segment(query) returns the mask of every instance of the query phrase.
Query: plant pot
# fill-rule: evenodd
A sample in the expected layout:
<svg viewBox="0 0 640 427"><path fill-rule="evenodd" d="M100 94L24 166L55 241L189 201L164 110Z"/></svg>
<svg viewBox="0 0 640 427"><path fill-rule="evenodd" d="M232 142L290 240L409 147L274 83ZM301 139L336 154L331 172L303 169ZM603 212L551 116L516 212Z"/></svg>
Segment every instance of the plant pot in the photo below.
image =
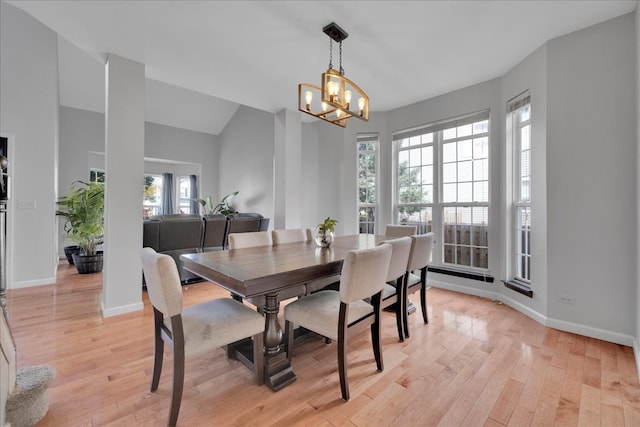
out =
<svg viewBox="0 0 640 427"><path fill-rule="evenodd" d="M74 254L72 255L75 266L79 274L89 274L94 273L101 272L103 268L103 253L100 252L95 255L88 255Z"/></svg>
<svg viewBox="0 0 640 427"><path fill-rule="evenodd" d="M76 245L70 245L72 246L68 246L64 247L64 252L67 260L70 265L74 265L74 261L72 255L75 254L79 254L80 252L80 248Z"/></svg>

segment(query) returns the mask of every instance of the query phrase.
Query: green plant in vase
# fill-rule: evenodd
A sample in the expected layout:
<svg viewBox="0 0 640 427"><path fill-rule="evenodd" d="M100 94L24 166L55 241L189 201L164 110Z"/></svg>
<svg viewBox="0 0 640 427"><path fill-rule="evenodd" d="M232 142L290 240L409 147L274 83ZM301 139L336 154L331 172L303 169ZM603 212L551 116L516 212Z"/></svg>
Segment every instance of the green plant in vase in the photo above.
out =
<svg viewBox="0 0 640 427"><path fill-rule="evenodd" d="M338 221L328 216L322 223L318 224L315 230L315 240L317 245L321 247L329 247L333 242L334 237L335 227Z"/></svg>

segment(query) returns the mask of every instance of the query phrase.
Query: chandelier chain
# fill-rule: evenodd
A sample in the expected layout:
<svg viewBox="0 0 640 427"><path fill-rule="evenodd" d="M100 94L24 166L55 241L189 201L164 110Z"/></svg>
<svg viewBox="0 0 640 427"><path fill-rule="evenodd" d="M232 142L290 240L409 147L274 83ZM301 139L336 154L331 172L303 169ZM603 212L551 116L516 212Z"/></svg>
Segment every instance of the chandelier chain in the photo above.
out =
<svg viewBox="0 0 640 427"><path fill-rule="evenodd" d="M340 70L339 68L340 74L344 75L344 70L342 66L342 41L340 41L339 44L339 52Z"/></svg>
<svg viewBox="0 0 640 427"><path fill-rule="evenodd" d="M329 67L327 68L332 69L332 40L331 38L329 39L330 43L330 54Z"/></svg>

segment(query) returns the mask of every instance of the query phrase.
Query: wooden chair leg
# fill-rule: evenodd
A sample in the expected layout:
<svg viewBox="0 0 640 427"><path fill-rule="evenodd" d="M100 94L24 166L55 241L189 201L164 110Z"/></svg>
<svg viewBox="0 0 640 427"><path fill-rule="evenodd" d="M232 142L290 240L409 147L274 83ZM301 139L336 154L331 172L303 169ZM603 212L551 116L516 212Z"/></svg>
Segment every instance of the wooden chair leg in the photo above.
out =
<svg viewBox="0 0 640 427"><path fill-rule="evenodd" d="M408 288L405 286L403 290L403 303L402 312L403 320L404 334L405 338L411 337L410 336L408 324Z"/></svg>
<svg viewBox="0 0 640 427"><path fill-rule="evenodd" d="M256 380L258 385L264 384L264 343L263 334L262 332L253 336L253 355L254 371L256 375Z"/></svg>
<svg viewBox="0 0 640 427"><path fill-rule="evenodd" d="M294 335L294 324L289 321L285 321L285 337L284 341L285 345L285 350L289 364L291 364L292 358L293 347Z"/></svg>
<svg viewBox="0 0 640 427"><path fill-rule="evenodd" d="M158 387L162 369L164 350L164 343L162 337L162 333L161 329L162 325L162 314L154 308L154 360L151 386L150 391L152 392L156 391Z"/></svg>
<svg viewBox="0 0 640 427"><path fill-rule="evenodd" d="M378 372L382 372L384 368L383 364L382 353L381 338L380 319L379 306L378 309L378 313L376 316L376 320L371 325L371 334L373 350Z"/></svg>
<svg viewBox="0 0 640 427"><path fill-rule="evenodd" d="M402 342L404 341L404 329L403 325L404 317L402 313L402 308L404 307L403 298L403 287L401 282L399 286L396 280L396 294L397 298L396 307L395 313L396 317L397 328L399 341Z"/></svg>
<svg viewBox="0 0 640 427"><path fill-rule="evenodd" d="M183 393L185 365L184 339L181 316L177 315L172 318L173 346L173 378L172 395L167 426L174 427L177 423Z"/></svg>
<svg viewBox="0 0 640 427"><path fill-rule="evenodd" d="M425 324L428 324L427 306L426 301L426 281L427 269L426 267L421 270L421 282L420 295L422 310L423 320Z"/></svg>
<svg viewBox="0 0 640 427"><path fill-rule="evenodd" d="M339 373L341 389L342 397L344 401L348 401L350 397L349 392L347 373L346 345L346 335L338 339L338 347L337 345L338 357Z"/></svg>
<svg viewBox="0 0 640 427"><path fill-rule="evenodd" d="M338 362L339 373L342 397L344 401L348 401L350 397L347 374L347 360L346 356L347 338L347 332L348 324L347 326L348 312L348 305L341 301L339 314L337 348Z"/></svg>

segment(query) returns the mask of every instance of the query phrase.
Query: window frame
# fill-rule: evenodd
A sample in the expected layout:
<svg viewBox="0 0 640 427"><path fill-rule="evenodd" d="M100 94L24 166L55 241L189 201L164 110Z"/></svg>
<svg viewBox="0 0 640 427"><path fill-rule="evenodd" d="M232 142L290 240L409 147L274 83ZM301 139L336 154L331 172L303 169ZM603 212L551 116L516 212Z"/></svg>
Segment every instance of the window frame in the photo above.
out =
<svg viewBox="0 0 640 427"><path fill-rule="evenodd" d="M393 211L395 223L413 223L401 220L402 209L421 209L418 232L423 233L431 231L435 233L435 239L432 258L434 262L432 266L454 271L477 273L483 276L489 273L489 260L492 255L488 237L491 227L490 221L491 203L491 160L490 156L491 148L491 109L485 109L480 111L414 128L395 132L392 137L393 143L394 186ZM481 158L486 161L487 168L486 177L486 201L474 201L473 194L470 202L449 201L443 202L443 144L447 142L456 141L456 148L459 141L465 141L469 139L486 137L486 157ZM486 237L485 245L487 256L486 266L473 266L474 262L470 259L470 265L465 265L445 262L445 210L452 207L459 208L486 208ZM432 190L431 201L422 201L418 203L400 202L400 194L399 159L401 151L416 148L422 148L432 146L432 160L433 176L431 180ZM444 140L443 134L445 130L463 126L472 124L472 134L465 136L457 136L453 139ZM405 140L409 138L432 134L432 138L413 145L409 141L403 146ZM473 135L473 124L486 121L486 130ZM476 182L472 170L471 187ZM471 253L475 246L472 240L469 245ZM460 182L456 173L456 185ZM421 158L421 167L425 166ZM458 161L456 156L456 170ZM472 154L471 161L475 160ZM430 209L430 219L428 213Z"/></svg>
<svg viewBox="0 0 640 427"><path fill-rule="evenodd" d="M357 165L356 190L358 196L357 203L357 221L360 233L363 233L362 228L363 224L372 224L367 226L367 234L375 234L378 226L379 203L380 197L379 198L380 155L380 138L378 133L358 133L356 136L356 161ZM364 203L360 201L360 155L363 151L374 155L375 168L374 181L374 193L375 203ZM360 213L362 209L373 209L373 222L369 221L362 222ZM373 144L374 149L360 150L361 144Z"/></svg>
<svg viewBox="0 0 640 427"><path fill-rule="evenodd" d="M512 202L509 215L512 219L509 247L511 254L510 270L509 277L519 285L531 288L531 236L533 228L531 219L532 197L532 121L532 108L530 94L526 91L507 102L507 130L508 141L512 151ZM521 156L523 149L522 129L528 127L528 167L528 198L522 194L522 165ZM522 210L528 210L528 231L525 235L525 242L523 246L523 231L521 226ZM524 109L529 110L527 119L521 119ZM522 269L523 256L526 260L524 275ZM521 251L524 246L527 252Z"/></svg>

